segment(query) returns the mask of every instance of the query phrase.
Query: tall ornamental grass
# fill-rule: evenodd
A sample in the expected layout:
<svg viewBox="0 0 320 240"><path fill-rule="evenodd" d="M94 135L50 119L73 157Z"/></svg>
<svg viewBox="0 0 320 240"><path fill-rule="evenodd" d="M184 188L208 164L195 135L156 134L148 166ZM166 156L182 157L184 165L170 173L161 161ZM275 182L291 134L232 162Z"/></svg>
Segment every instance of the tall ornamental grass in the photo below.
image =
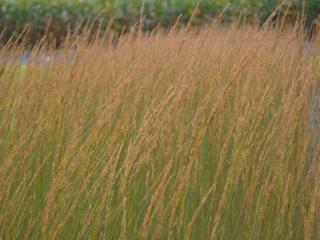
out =
<svg viewBox="0 0 320 240"><path fill-rule="evenodd" d="M299 28L277 29L249 27L223 27L213 24L198 30L188 27L178 30L173 28L168 34L158 30L148 34L137 33L124 35L114 41L109 37L86 41L93 36L68 36L61 50L63 56L56 61L46 65L37 62L37 57L50 48L50 42L44 40L33 49L30 63L22 68L19 63L0 62L0 239L225 239L320 239L319 120L320 40L317 36L306 46ZM23 51L23 46L10 42L0 50L0 56L15 55Z"/></svg>

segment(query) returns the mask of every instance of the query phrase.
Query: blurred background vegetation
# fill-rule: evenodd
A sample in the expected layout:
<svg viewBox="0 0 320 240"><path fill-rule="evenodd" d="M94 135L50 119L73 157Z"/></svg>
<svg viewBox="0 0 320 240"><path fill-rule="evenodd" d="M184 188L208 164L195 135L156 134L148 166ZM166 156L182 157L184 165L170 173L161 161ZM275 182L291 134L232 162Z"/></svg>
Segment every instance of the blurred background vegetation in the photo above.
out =
<svg viewBox="0 0 320 240"><path fill-rule="evenodd" d="M56 38L58 43L64 38L69 30L74 31L81 25L82 26L89 22L93 22L105 29L111 21L111 28L117 31L126 31L140 20L141 12L141 6L144 1L144 12L143 10L144 23L143 27L146 31L154 29L156 26L167 27L172 26L180 15L179 23L183 24L188 22L198 3L198 0L87 0L0 0L0 27L2 30L2 42L7 41L11 37L19 34L29 25L28 41L32 43L37 41L46 33L51 38ZM210 21L228 6L223 16L223 21L227 23L234 22L247 22L259 24L263 23L282 0L202 0L199 5L193 19L193 24L201 24ZM288 15L289 22L294 22L297 17L301 16L301 10L304 3L305 6L306 26L310 26L320 13L320 0L287 0L282 12L285 12L286 6L291 6Z"/></svg>

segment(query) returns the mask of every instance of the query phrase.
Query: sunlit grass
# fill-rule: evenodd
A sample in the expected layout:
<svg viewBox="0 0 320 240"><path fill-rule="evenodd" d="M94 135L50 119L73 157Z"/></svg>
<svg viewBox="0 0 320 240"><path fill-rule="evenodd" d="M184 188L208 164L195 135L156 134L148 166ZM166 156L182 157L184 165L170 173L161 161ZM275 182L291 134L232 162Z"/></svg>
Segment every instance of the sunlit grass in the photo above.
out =
<svg viewBox="0 0 320 240"><path fill-rule="evenodd" d="M319 39L315 39L308 54L303 51L304 42L298 31L259 30L253 27L225 28L213 25L196 32L183 30L167 33L155 32L149 35L122 36L115 47L107 41L98 40L88 45L84 39L73 39L65 44L65 58L48 66L30 62L23 70L18 64L1 62L0 89L0 239L266 239L316 239L320 237L320 214L319 155L317 143L317 123L310 120L311 109L316 109L312 114L318 114L314 103L319 87ZM17 52L12 45L1 49L2 55ZM68 54L73 54L76 49L73 62L69 62Z"/></svg>

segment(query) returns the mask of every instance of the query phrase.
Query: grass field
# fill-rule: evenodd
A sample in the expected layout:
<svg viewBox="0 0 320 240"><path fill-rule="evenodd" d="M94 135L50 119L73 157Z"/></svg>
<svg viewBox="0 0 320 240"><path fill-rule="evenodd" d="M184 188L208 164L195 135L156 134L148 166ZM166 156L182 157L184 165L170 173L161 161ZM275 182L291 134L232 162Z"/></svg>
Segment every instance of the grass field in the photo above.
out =
<svg viewBox="0 0 320 240"><path fill-rule="evenodd" d="M87 44L86 36L71 38L64 45L65 58L58 62L43 66L32 62L22 69L20 65L2 62L0 67L0 239L320 239L320 204L318 123L310 120L319 114L315 101L319 93L320 71L319 38L315 38L306 54L302 35L297 29L275 30L245 26L241 27L223 27L212 24L197 30L188 27L166 33L158 31L148 34L123 35L116 45L106 39ZM1 49L0 54L17 54L23 50L13 43ZM33 49L33 55L41 54L48 46ZM70 53L75 57L72 63L67 63Z"/></svg>

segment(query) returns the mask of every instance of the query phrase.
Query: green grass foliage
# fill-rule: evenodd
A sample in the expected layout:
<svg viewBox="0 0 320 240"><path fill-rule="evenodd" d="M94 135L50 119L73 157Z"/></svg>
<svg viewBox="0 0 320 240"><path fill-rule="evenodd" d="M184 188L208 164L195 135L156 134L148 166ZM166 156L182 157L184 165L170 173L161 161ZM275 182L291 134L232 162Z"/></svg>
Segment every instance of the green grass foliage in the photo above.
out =
<svg viewBox="0 0 320 240"><path fill-rule="evenodd" d="M7 40L15 34L19 34L27 26L29 26L29 35L30 41L34 43L46 33L59 41L66 36L69 30L76 31L79 25L88 22L96 22L96 26L100 25L105 29L112 20L111 27L117 31L122 31L129 28L140 21L142 2L144 2L144 8L143 12L144 22L144 30L151 30L158 26L167 27L173 25L180 15L180 23L185 23L189 21L192 14L197 7L193 20L193 24L199 24L210 21L219 14L228 6L223 19L225 22L244 21L261 24L281 2L280 0L202 0L197 8L198 0L117 0L81 0L83 1L69 0L0 0L0 27L3 31L3 41ZM307 19L307 25L310 25L320 12L320 0L307 0L305 3L305 11ZM286 11L286 6L290 5L290 10L287 17L293 22L296 17L301 13L302 5L302 1L298 0L288 0L283 9L282 14Z"/></svg>

